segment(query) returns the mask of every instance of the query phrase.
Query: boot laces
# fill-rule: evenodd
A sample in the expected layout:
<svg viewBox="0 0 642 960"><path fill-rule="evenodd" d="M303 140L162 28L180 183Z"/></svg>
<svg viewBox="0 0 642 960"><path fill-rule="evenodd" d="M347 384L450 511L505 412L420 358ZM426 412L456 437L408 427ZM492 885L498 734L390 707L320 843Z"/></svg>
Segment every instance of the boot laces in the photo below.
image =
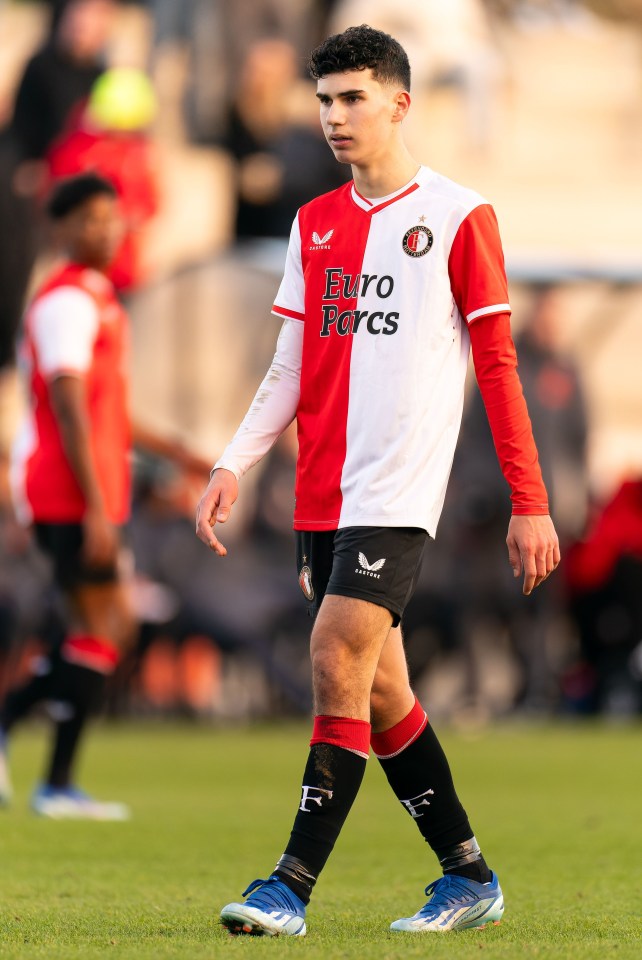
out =
<svg viewBox="0 0 642 960"><path fill-rule="evenodd" d="M261 909L271 907L297 914L300 910L296 896L278 877L272 876L267 879L255 879L241 895L255 901L254 905ZM261 890L253 897L254 892Z"/></svg>
<svg viewBox="0 0 642 960"><path fill-rule="evenodd" d="M460 903L464 900L469 901L474 899L468 883L465 878L447 874L425 887L425 895L431 898L418 913L423 916L445 909Z"/></svg>

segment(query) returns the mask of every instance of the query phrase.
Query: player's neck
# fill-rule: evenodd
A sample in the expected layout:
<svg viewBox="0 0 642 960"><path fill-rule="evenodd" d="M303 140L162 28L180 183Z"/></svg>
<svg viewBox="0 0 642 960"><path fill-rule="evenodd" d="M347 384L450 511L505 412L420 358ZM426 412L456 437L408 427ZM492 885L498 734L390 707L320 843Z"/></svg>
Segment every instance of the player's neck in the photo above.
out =
<svg viewBox="0 0 642 960"><path fill-rule="evenodd" d="M378 158L366 164L352 165L353 178L357 191L363 196L369 199L375 199L389 195L400 189L414 179L421 166L410 154L404 146L393 154Z"/></svg>

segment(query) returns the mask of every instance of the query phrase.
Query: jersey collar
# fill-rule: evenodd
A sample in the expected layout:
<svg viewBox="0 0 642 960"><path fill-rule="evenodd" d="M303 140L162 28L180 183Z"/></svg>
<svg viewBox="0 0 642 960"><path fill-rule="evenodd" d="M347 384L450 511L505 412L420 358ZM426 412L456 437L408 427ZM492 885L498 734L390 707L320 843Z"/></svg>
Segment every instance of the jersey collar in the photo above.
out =
<svg viewBox="0 0 642 960"><path fill-rule="evenodd" d="M386 196L373 199L369 199L361 195L357 190L353 182L351 186L351 196L354 203L365 212L369 214L373 214L378 212L388 206L416 191L427 178L430 174L430 169L422 165L415 177L408 183L396 191Z"/></svg>

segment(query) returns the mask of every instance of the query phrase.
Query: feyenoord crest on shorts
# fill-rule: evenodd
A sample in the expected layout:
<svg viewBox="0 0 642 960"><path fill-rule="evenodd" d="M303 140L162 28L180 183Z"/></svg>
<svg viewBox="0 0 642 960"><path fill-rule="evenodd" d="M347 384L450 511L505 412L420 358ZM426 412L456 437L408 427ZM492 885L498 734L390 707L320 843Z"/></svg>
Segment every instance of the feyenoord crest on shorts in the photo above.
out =
<svg viewBox="0 0 642 960"><path fill-rule="evenodd" d="M468 325L480 317L510 311L501 243L494 211L481 196L422 166L413 181L387 197L367 199L349 183L302 206L293 222L284 276L272 310L278 317L303 324L301 393L297 411L299 449L294 526L300 530L332 530L355 526L421 528L434 537L443 502L461 420L469 347ZM301 570L300 583L306 596L305 578Z"/></svg>
<svg viewBox="0 0 642 960"><path fill-rule="evenodd" d="M315 594L312 582L312 575L311 568L306 564L304 564L299 573L299 584L306 599L311 602L315 599Z"/></svg>

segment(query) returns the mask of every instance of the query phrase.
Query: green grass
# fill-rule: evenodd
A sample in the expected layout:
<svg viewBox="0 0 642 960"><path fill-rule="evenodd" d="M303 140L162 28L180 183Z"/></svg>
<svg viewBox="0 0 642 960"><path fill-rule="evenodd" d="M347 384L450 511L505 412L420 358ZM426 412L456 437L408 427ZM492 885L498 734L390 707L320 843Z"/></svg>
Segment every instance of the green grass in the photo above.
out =
<svg viewBox="0 0 642 960"><path fill-rule="evenodd" d="M438 875L432 855L392 795L375 761L370 760L364 786L333 856L316 889L305 939L229 938L217 923L218 910L257 876L266 876L282 850L298 800L298 785L306 753L307 726L266 726L243 730L210 730L160 725L138 729L130 726L97 729L86 744L82 782L103 798L129 801L136 816L126 824L55 823L38 820L27 812L27 797L42 762L44 735L40 728L16 737L11 750L17 796L13 809L0 814L0 958L146 960L294 956L318 960L482 958L555 958L642 958L641 727L565 726L496 728L471 739L452 734L443 737L462 797L489 862L499 871L508 906L502 926L456 934L415 936L388 933L389 921L419 908L424 885Z"/></svg>

